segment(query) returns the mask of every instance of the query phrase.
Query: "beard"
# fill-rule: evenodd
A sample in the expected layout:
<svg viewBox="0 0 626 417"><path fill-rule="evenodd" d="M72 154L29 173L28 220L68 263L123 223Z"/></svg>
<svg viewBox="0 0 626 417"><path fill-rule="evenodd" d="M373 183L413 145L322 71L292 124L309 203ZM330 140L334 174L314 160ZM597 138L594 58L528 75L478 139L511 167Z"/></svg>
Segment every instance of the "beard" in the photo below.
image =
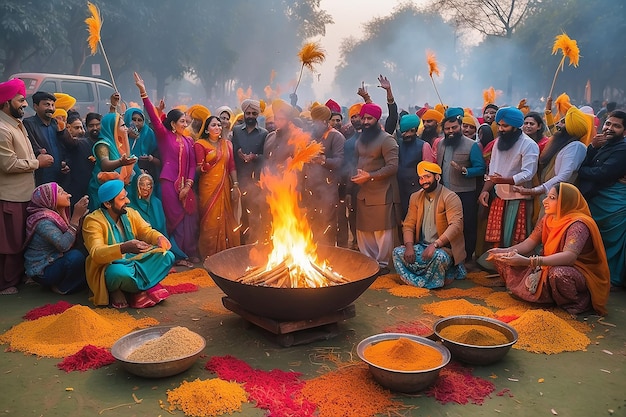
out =
<svg viewBox="0 0 626 417"><path fill-rule="evenodd" d="M363 126L361 121L355 121L350 123L352 124L352 125L356 131L362 130Z"/></svg>
<svg viewBox="0 0 626 417"><path fill-rule="evenodd" d="M429 194L436 190L438 183L439 182L435 179L433 182L427 185L426 184L422 186L422 188L425 192Z"/></svg>
<svg viewBox="0 0 626 417"><path fill-rule="evenodd" d="M125 206L123 206L119 208L115 207L111 207L111 210L115 215L120 216L124 214L127 214L127 211Z"/></svg>
<svg viewBox="0 0 626 417"><path fill-rule="evenodd" d="M90 130L88 133L89 139L93 140L91 141L96 141L99 139L99 135L100 131L98 130Z"/></svg>
<svg viewBox="0 0 626 417"><path fill-rule="evenodd" d="M413 134L413 135L402 136L402 141L405 142L412 142L416 140L417 138L417 134Z"/></svg>
<svg viewBox="0 0 626 417"><path fill-rule="evenodd" d="M376 124L369 127L363 126L362 132L359 138L359 140L363 142L364 143L369 143L373 141L378 135L380 133L381 129L378 124Z"/></svg>
<svg viewBox="0 0 626 417"><path fill-rule="evenodd" d="M430 144L431 145L436 137L438 136L437 129L436 127L430 128L424 128L423 133L422 131L421 139Z"/></svg>
<svg viewBox="0 0 626 417"><path fill-rule="evenodd" d="M249 117L244 119L246 126L250 127L254 127L257 123L257 119L252 117Z"/></svg>
<svg viewBox="0 0 626 417"><path fill-rule="evenodd" d="M20 107L16 107L12 106L9 102L9 107L11 116L17 119L21 119L24 115L24 107L18 106Z"/></svg>
<svg viewBox="0 0 626 417"><path fill-rule="evenodd" d="M499 138L497 144L497 149L500 151L507 151L511 149L515 144L520 137L523 132L519 129L515 128L513 131L500 133Z"/></svg>
<svg viewBox="0 0 626 417"><path fill-rule="evenodd" d="M445 146L449 146L453 148L451 149L456 149L460 144L462 140L463 136L462 132L459 131L454 133L450 135L446 135L443 141L444 145Z"/></svg>

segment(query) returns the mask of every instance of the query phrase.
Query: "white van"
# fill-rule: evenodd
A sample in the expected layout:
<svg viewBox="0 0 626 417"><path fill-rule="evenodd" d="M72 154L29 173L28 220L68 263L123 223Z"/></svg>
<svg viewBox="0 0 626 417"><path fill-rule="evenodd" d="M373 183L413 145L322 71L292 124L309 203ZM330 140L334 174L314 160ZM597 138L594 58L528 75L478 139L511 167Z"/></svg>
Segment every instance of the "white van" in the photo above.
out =
<svg viewBox="0 0 626 417"><path fill-rule="evenodd" d="M107 81L101 79L81 76L45 73L16 73L9 78L19 78L24 81L26 89L26 95L29 100L29 106L32 106L32 100L30 100L31 95L38 91L44 91L50 93L60 92L68 94L76 99L75 109L84 118L87 113L94 112L105 114L109 112L109 103L110 97L115 91L112 85ZM31 109L27 109L27 115L35 114Z"/></svg>

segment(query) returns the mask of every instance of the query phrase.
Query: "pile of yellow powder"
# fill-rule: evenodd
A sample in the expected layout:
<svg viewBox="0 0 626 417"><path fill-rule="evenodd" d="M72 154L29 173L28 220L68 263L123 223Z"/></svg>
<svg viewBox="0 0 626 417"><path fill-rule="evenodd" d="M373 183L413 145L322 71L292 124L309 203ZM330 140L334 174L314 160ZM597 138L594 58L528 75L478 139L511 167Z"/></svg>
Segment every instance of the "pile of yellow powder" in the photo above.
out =
<svg viewBox="0 0 626 417"><path fill-rule="evenodd" d="M104 348L110 348L119 338L136 329L149 327L158 324L158 320L150 318L135 319L127 313L109 309L101 309L97 311L83 305L75 305L60 314L41 317L35 320L23 322L15 326L0 336L0 343L8 343L10 349L47 357L61 358L74 354L87 345L91 345Z"/></svg>
<svg viewBox="0 0 626 417"><path fill-rule="evenodd" d="M479 286L466 289L458 288L454 288L440 289L432 292L439 298L446 299L470 298L479 299L484 299L494 291L490 288L484 287Z"/></svg>
<svg viewBox="0 0 626 417"><path fill-rule="evenodd" d="M548 311L538 309L536 310L530 310L524 313L516 320L509 323L518 333L518 342L512 346L515 348L535 353L555 354L567 351L584 351L590 343L590 339L584 334L575 329L565 321L554 314Z"/></svg>
<svg viewBox="0 0 626 417"><path fill-rule="evenodd" d="M201 268L195 268L190 270L168 274L161 282L162 285L169 286L174 286L187 283L191 283L203 288L210 287L215 287L216 285L206 270Z"/></svg>
<svg viewBox="0 0 626 417"><path fill-rule="evenodd" d="M205 417L221 415L227 413L240 412L242 408L242 404L248 400L247 393L239 383L225 381L215 377L214 379L204 380L197 379L192 382L183 381L179 387L172 390L167 390L167 398L170 405L170 412L178 408L183 411L186 416Z"/></svg>
<svg viewBox="0 0 626 417"><path fill-rule="evenodd" d="M463 299L457 300L449 300L431 303L421 306L424 311L440 317L446 317L458 315L475 315L489 317L494 317L494 313L489 308L471 303Z"/></svg>
<svg viewBox="0 0 626 417"><path fill-rule="evenodd" d="M425 288L417 287L409 285L400 285L389 289L388 290L389 293L395 296L409 298L421 298L430 295L430 290Z"/></svg>
<svg viewBox="0 0 626 417"><path fill-rule="evenodd" d="M386 274L378 277L374 282L369 288L372 289L388 289L404 285L398 274Z"/></svg>

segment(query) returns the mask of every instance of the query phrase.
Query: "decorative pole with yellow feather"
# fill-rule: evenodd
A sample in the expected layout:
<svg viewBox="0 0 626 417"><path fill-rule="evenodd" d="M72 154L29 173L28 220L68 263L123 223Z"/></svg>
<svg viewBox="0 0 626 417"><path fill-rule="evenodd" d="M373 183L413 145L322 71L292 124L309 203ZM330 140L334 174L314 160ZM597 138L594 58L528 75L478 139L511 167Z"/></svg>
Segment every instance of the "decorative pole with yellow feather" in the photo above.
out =
<svg viewBox="0 0 626 417"><path fill-rule="evenodd" d="M578 66L580 52L576 41L568 37L568 35L564 33L557 35L554 42L552 50L553 55L557 54L560 49L563 55L555 73L550 91L548 97L552 97L553 90L555 85L559 70L563 71L565 59L569 57L569 65Z"/></svg>
<svg viewBox="0 0 626 417"><path fill-rule="evenodd" d="M427 50L426 53L427 62L429 67L429 75L433 84L436 93L443 107L443 102L441 98L433 78L433 73L440 77L440 71L437 64L436 57L433 51Z"/></svg>
<svg viewBox="0 0 626 417"><path fill-rule="evenodd" d="M297 83L294 89L294 94L295 94L300 83L304 68L306 67L312 71L314 71L314 64L320 64L324 62L326 57L326 53L317 42L309 42L304 45L301 49L298 54L300 60L302 64L301 69Z"/></svg>
<svg viewBox="0 0 626 417"><path fill-rule="evenodd" d="M90 15L85 21L89 35L87 39L92 56L96 54L98 50L98 45L99 45L110 74L113 86L115 91L119 91L116 86L111 67L101 40L101 35L102 21L99 10L93 3L89 2L87 3Z"/></svg>

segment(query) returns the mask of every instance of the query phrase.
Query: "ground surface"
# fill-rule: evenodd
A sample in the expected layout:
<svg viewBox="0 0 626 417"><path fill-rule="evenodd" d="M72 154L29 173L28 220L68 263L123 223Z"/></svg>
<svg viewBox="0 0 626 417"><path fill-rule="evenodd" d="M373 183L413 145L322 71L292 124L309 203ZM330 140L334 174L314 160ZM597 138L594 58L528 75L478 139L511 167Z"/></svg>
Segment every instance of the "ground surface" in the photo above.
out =
<svg viewBox="0 0 626 417"><path fill-rule="evenodd" d="M368 289L356 302L356 316L340 324L340 334L331 339L293 347L280 347L265 334L221 306L222 291L215 287L201 289L197 292L175 295L157 307L143 310L128 310L134 317L149 316L158 319L161 323L185 326L203 335L207 341L205 355L191 369L179 375L163 379L145 379L129 375L117 364L90 371L65 373L55 366L61 359L39 358L17 352L0 352L0 415L19 417L150 416L170 415L159 407L159 400L166 401L166 390L178 387L183 380L207 379L215 376L202 368L212 355L233 355L256 368L290 370L302 373L305 379L313 378L327 369L319 364L319 355L332 351L339 354L342 360L357 359L356 346L360 340L402 321L412 321L420 318L435 320L422 312L420 305L441 300L433 295L421 299L396 297L385 290ZM512 349L504 360L494 365L474 368L474 375L488 379L496 385L496 392L509 388L511 396L492 396L482 405L439 404L435 399L423 395L398 397L406 404L415 407L402 414L408 416L551 416L587 417L596 416L626 416L626 293L611 293L608 316L604 320L616 326L599 325L596 316L578 317L594 327L588 335L592 342L587 351L545 355ZM0 333L23 321L22 316L31 309L61 300L58 296L34 286L21 288L19 295L0 297ZM242 412L234 416L264 416L264 412L246 403ZM89 305L83 293L61 298L71 303ZM454 286L464 288L472 287L471 281L457 281ZM144 401L134 405L133 395ZM128 404L114 409L107 408ZM346 390L350 387L336 387Z"/></svg>

